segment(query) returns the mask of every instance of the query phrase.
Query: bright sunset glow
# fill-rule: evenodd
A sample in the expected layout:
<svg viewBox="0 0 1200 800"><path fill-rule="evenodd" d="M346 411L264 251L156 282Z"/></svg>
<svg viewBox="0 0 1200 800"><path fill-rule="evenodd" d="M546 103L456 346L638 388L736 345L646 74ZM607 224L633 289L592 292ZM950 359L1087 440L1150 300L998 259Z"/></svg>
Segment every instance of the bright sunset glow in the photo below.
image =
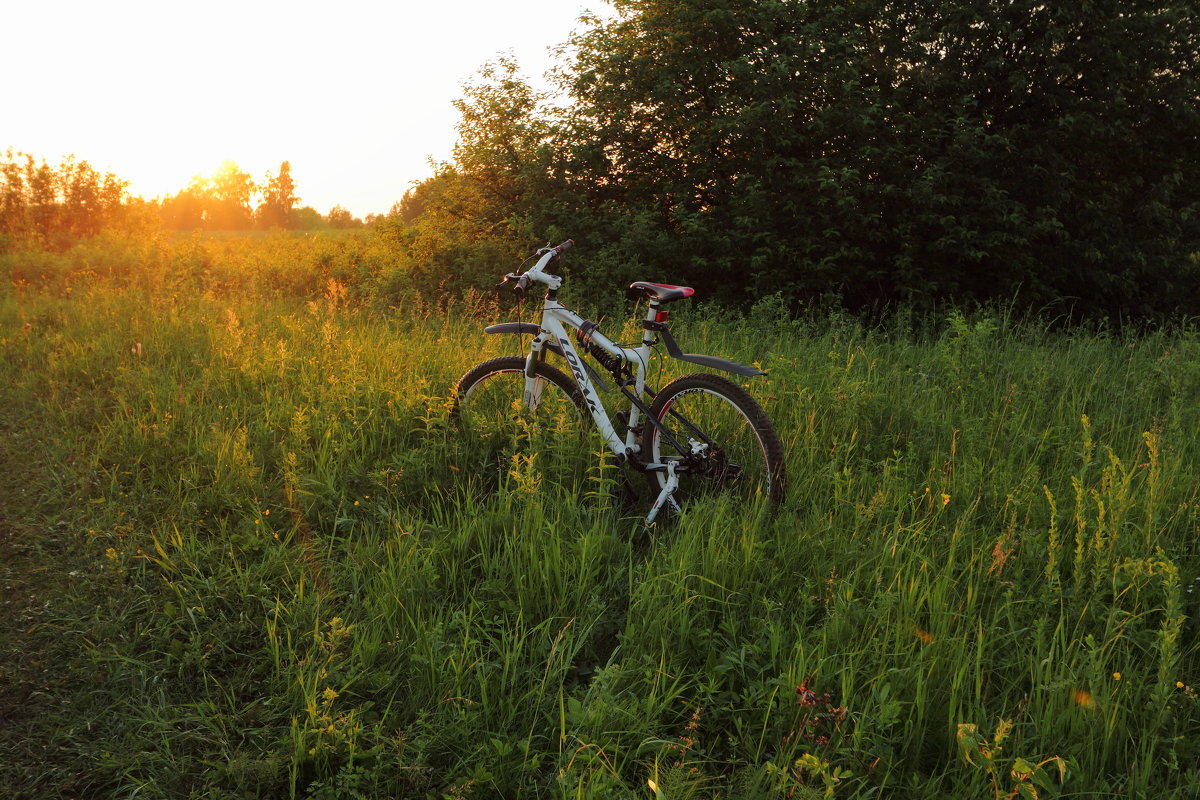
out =
<svg viewBox="0 0 1200 800"><path fill-rule="evenodd" d="M583 10L605 11L603 0L518 0L508 3L469 0L435 3L354 1L332 4L216 0L205 4L169 4L124 0L101 4L49 0L11 5L5 12L6 43L0 50L0 69L8 76L0 152L10 147L53 162L70 153L130 182L130 191L148 198L179 192L197 174L209 175L230 158L257 181L290 160L300 202L324 213L337 203L358 216L386 212L414 181L430 175L429 159L449 159L457 116L451 102L461 95L461 85L498 52L511 50L528 76L537 80L553 61L548 49L565 41Z"/></svg>

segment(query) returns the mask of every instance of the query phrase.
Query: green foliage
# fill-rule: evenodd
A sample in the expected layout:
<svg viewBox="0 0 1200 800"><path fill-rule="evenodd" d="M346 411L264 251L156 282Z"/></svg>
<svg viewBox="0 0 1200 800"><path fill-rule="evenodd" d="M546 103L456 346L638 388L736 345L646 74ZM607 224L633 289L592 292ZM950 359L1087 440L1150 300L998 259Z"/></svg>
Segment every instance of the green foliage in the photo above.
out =
<svg viewBox="0 0 1200 800"><path fill-rule="evenodd" d="M448 388L477 360L515 351L516 338L482 335L496 309L405 294L386 307L360 302L384 235L202 237L81 247L41 264L45 280L0 288L0 498L4 580L19 611L0 620L7 691L0 697L0 767L18 796L577 797L968 797L1047 794L1188 796L1200 786L1197 569L1200 337L1186 326L1136 335L1081 328L1058 332L1002 314L954 314L913 327L872 329L840 313L789 319L780 300L764 301L747 317L675 312L684 349L763 363L770 373L750 386L777 424L787 449L791 493L775 519L757 518L721 499L648 536L617 502L616 478L595 451L552 450L535 459L515 445L481 446L447 425ZM991 721L1009 720L998 752Z"/></svg>
<svg viewBox="0 0 1200 800"><path fill-rule="evenodd" d="M1005 745L1013 726L1011 720L1000 720L993 736L989 739L979 732L977 726L972 723L958 724L956 735L961 758L968 764L978 769L989 777L996 800L1010 800L1017 797L1029 800L1036 800L1039 796L1038 790L1053 791L1055 787L1046 768L1051 765L1057 772L1059 784L1067 779L1066 762L1056 755L1034 764L1022 757L1008 757L1003 753Z"/></svg>
<svg viewBox="0 0 1200 800"><path fill-rule="evenodd" d="M1200 17L1190 3L995 4L978 0L879 2L844 4L743 0L638 0L620 3L611 20L591 19L570 42L557 78L568 103L559 108L532 93L506 62L487 68L466 91L454 168L479 194L457 208L490 237L539 231L572 236L589 247L576 253L584 276L605 276L616 265L667 272L636 277L689 283L706 295L741 304L764 293L784 291L794 305L835 295L851 308L1001 301L1072 314L1148 317L1196 307L1200 242L1200 103Z"/></svg>

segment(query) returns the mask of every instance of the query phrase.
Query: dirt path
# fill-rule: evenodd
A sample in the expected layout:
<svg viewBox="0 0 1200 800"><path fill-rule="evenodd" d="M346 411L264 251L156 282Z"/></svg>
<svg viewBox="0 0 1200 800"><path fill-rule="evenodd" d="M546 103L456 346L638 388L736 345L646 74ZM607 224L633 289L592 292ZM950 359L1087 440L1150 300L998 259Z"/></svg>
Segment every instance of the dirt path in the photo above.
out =
<svg viewBox="0 0 1200 800"><path fill-rule="evenodd" d="M0 408L0 800L80 796L72 790L72 769L64 768L71 759L56 741L56 733L70 717L77 679L64 664L71 647L78 647L54 628L55 606L67 596L72 572L78 569L81 555L70 545L76 536L66 522L48 521L38 498L51 468L44 450L22 424L16 407L5 403Z"/></svg>

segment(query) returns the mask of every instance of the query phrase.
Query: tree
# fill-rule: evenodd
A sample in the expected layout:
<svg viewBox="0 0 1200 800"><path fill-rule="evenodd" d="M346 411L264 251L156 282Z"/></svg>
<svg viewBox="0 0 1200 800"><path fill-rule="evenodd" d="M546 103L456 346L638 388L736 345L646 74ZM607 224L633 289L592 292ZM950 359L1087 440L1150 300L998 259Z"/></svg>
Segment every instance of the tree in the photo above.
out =
<svg viewBox="0 0 1200 800"><path fill-rule="evenodd" d="M1188 253L1200 249L1200 113L1200 20L1191 3L1136 0L1079 5L971 0L877 0L851 4L773 0L623 0L613 20L595 22L574 40L575 61L560 74L573 103L555 128L557 172L582 219L601 210L613 231L645 232L644 252L656 260L672 257L677 278L728 296L781 289L798 298L836 291L850 304L1021 296L1038 305L1070 294L1099 313L1149 313L1197 295Z"/></svg>
<svg viewBox="0 0 1200 800"><path fill-rule="evenodd" d="M163 201L161 211L164 227L185 230L244 230L252 227L251 197L257 189L250 176L231 160L225 160L210 178L200 175L194 176L188 187Z"/></svg>
<svg viewBox="0 0 1200 800"><path fill-rule="evenodd" d="M513 256L526 250L538 236L554 235L545 210L552 207L558 186L551 180L549 168L554 153L550 145L551 124L543 108L544 99L527 84L513 59L504 57L482 67L475 79L464 86L464 96L455 103L461 115L453 163L438 165L438 173L409 190L393 208L387 224L378 228L382 236L394 238L405 258L410 279L443 281L449 291L494 285L496 276L510 270Z"/></svg>
<svg viewBox="0 0 1200 800"><path fill-rule="evenodd" d="M325 219L317 210L310 206L304 206L294 210L292 218L296 229L305 230L321 230L325 229L326 225Z"/></svg>
<svg viewBox="0 0 1200 800"><path fill-rule="evenodd" d="M193 177L189 186L170 197L164 198L160 210L163 226L169 229L182 230L196 230L205 228L209 213L210 180L198 175Z"/></svg>
<svg viewBox="0 0 1200 800"><path fill-rule="evenodd" d="M475 80L464 86L464 96L454 103L461 116L456 128L459 138L453 150L455 171L478 185L478 189L501 220L509 219L511 210L529 208L529 193L543 182L551 152L548 144L551 128L542 108L546 97L534 91L520 73L518 65L512 58L503 56L481 68Z"/></svg>
<svg viewBox="0 0 1200 800"><path fill-rule="evenodd" d="M363 226L362 221L356 218L346 209L339 205L334 205L326 217L326 220L331 228L336 229L349 229Z"/></svg>
<svg viewBox="0 0 1200 800"><path fill-rule="evenodd" d="M225 160L211 178L210 202L206 224L206 228L220 230L243 230L251 227L252 217L250 199L256 188L249 174L241 170L233 160Z"/></svg>
<svg viewBox="0 0 1200 800"><path fill-rule="evenodd" d="M266 229L275 228L295 228L294 210L300 199L295 195L295 187L290 172L290 163L284 160L280 165L278 175L267 173L263 195L263 199L256 212L258 227Z"/></svg>

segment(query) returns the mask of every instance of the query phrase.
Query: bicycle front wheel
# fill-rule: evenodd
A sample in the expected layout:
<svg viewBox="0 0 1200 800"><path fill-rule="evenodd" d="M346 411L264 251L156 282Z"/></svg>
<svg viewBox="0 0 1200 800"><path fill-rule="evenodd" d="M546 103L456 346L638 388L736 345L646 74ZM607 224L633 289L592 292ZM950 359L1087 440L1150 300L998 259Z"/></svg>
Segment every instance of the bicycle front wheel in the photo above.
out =
<svg viewBox="0 0 1200 800"><path fill-rule="evenodd" d="M701 497L724 492L744 501L763 500L772 505L781 501L784 494L784 469L783 446L765 411L746 391L720 376L704 373L684 375L670 383L655 396L649 412L660 426L646 422L641 449L650 463L675 462L680 483L674 497L682 507ZM660 491L667 481L666 472L647 472L652 492Z"/></svg>
<svg viewBox="0 0 1200 800"><path fill-rule="evenodd" d="M503 356L486 361L469 370L459 381L455 388L451 416L463 428L484 438L499 437L506 439L516 436L578 432L587 428L590 418L583 398L576 384L561 371L543 362L536 363L534 382L528 388L525 373L526 358L521 356Z"/></svg>

